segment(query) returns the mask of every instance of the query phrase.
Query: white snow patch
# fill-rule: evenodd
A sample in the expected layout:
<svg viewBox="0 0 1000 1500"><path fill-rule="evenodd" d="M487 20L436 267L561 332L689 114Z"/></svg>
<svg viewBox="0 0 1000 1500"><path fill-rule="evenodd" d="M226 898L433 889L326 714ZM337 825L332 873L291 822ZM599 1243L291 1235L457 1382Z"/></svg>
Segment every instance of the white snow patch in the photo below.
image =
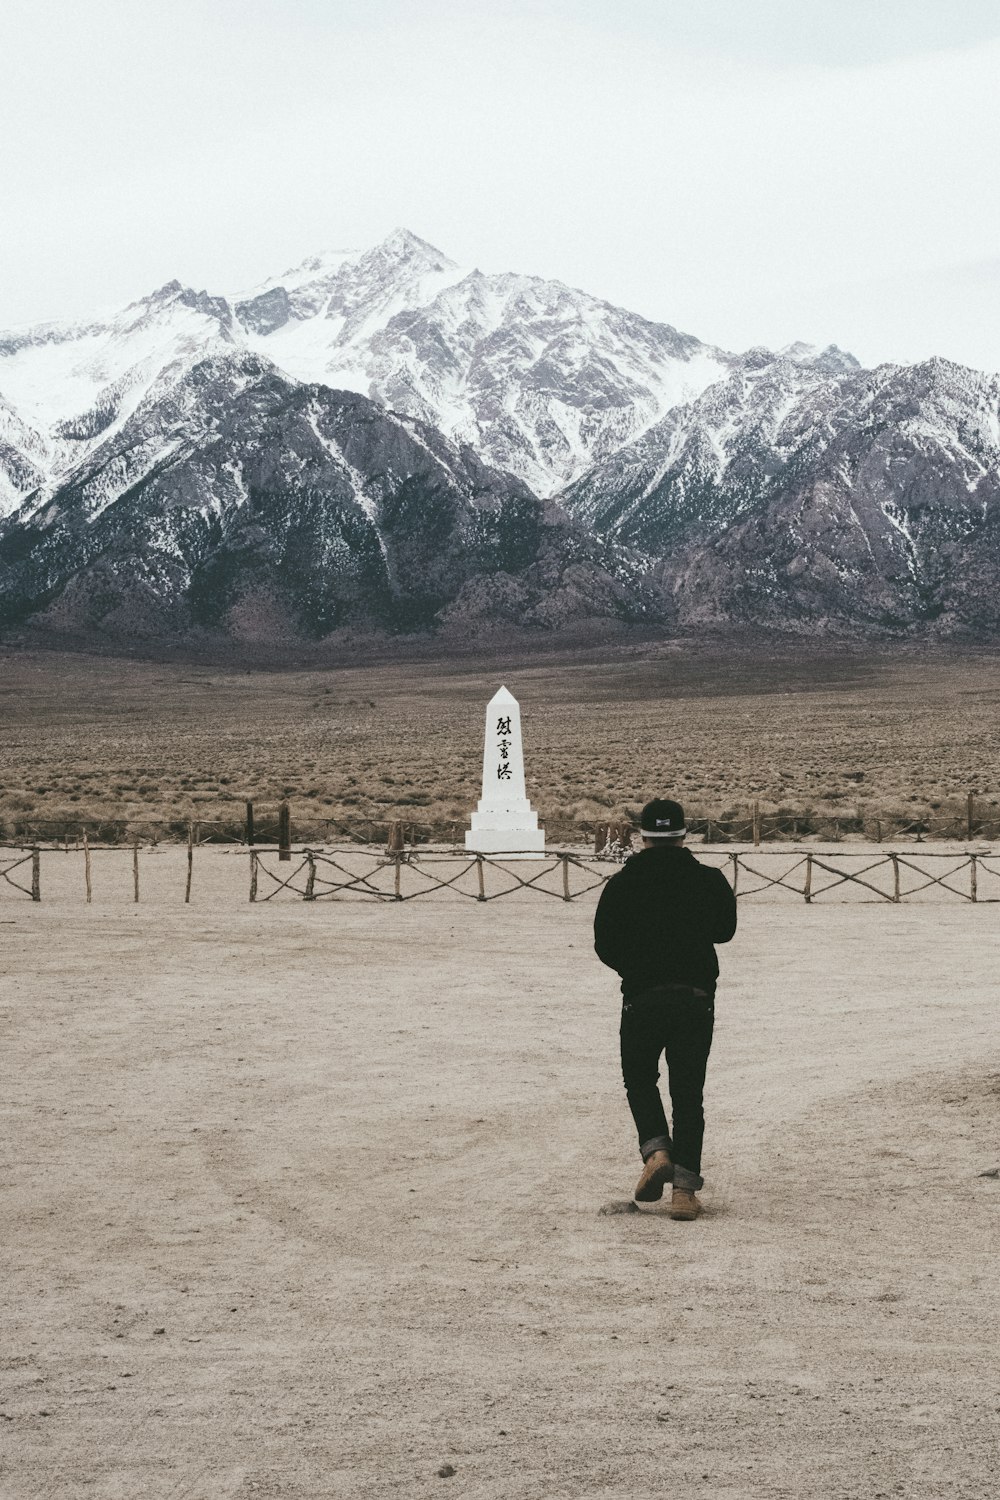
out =
<svg viewBox="0 0 1000 1500"><path fill-rule="evenodd" d="M907 566L912 577L916 578L916 544L903 513L897 515L893 513L897 508L888 502L880 507L886 519L904 539L907 545Z"/></svg>
<svg viewBox="0 0 1000 1500"><path fill-rule="evenodd" d="M347 459L341 447L334 439L325 436L319 431L317 409L314 403L309 409L307 415L312 430L317 440L335 463L348 477L356 500L375 529L384 554L385 550L377 524L377 509L376 502L366 494L366 479Z"/></svg>
<svg viewBox="0 0 1000 1500"><path fill-rule="evenodd" d="M249 301L276 287L284 287L287 291L292 292L334 275L350 263L360 258L364 252L356 249L325 251L308 258L295 267L290 268L279 275L270 277L248 289L236 293L229 298L230 303Z"/></svg>
<svg viewBox="0 0 1000 1500"><path fill-rule="evenodd" d="M129 306L100 331L90 327L76 335L54 341L41 338L0 359L0 385L24 419L45 434L48 450L45 472L49 480L61 479L119 431L142 402L157 390L176 384L194 364L216 353L232 353L232 342L221 334L218 320L174 298L161 301L152 300L144 311ZM114 413L113 420L92 436L78 439L55 437L56 430L63 423L81 420L105 407Z"/></svg>

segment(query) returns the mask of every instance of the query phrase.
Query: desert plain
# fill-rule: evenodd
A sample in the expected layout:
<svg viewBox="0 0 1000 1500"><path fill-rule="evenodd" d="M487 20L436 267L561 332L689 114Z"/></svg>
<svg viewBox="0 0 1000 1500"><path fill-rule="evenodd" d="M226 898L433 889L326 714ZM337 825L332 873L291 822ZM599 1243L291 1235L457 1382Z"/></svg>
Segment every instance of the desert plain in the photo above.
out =
<svg viewBox="0 0 1000 1500"><path fill-rule="evenodd" d="M528 792L552 840L587 841L596 822L632 818L653 792L673 792L693 817L742 818L755 798L767 816L799 817L799 830L876 832L915 820L962 823L969 791L976 793L977 817L1000 837L998 750L1000 658L987 646L799 642L760 636L725 641L624 639L584 646L475 650L445 656L412 648L407 659L355 649L328 661L306 653L277 662L246 650L194 660L120 658L0 646L0 837L42 820L53 830L117 820L121 834L146 833L152 820L178 838L192 819L239 829L248 798L272 829L278 800L289 799L295 833L312 838L335 833L377 839L393 819L406 819L423 837L459 838L479 794L484 705L503 681L521 702Z"/></svg>
<svg viewBox="0 0 1000 1500"><path fill-rule="evenodd" d="M618 982L592 955L593 892L568 903L527 892L483 904L442 895L401 903L337 899L249 904L246 850L198 849L191 903L183 904L185 849L165 843L142 854L143 901L133 903L128 850L95 853L93 905L83 903L78 851L43 853L43 901L0 891L0 1024L5 1074L0 1256L0 1493L4 1500L314 1500L448 1495L521 1500L699 1495L707 1500L985 1500L995 1486L1000 1416L1000 1091L997 905L956 900L811 905L778 893L741 899L738 936L724 949L707 1098L704 1216L676 1224L657 1206L627 1211L639 1164L617 1065ZM439 780L464 818L475 789L485 671L436 665L240 670L13 653L4 658L6 783L47 798L79 775L109 805L141 771L180 799L180 767L206 787L323 789L377 721L369 770L429 779L455 755L468 782ZM734 794L786 754L797 777L863 772L886 798L915 783L921 796L988 782L996 751L988 656L802 663L716 674L708 697L663 651L633 665L523 662L507 683L524 703L529 791L545 807L545 746L569 773L640 800L655 771L727 776ZM636 693L663 665L659 697Z"/></svg>

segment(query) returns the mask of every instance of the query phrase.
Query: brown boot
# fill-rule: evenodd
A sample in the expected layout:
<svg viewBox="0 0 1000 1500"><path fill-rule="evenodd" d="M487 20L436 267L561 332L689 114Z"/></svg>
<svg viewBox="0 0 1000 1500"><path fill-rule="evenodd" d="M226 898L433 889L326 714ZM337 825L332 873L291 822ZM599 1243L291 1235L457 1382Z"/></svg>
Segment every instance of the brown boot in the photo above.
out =
<svg viewBox="0 0 1000 1500"><path fill-rule="evenodd" d="M671 1204L669 1212L671 1219L689 1221L696 1219L702 1211L702 1205L693 1191L681 1187L673 1186Z"/></svg>
<svg viewBox="0 0 1000 1500"><path fill-rule="evenodd" d="M643 1171L635 1190L634 1196L637 1201L646 1202L658 1201L662 1196L664 1184L671 1179L673 1172L673 1164L669 1153L664 1150L658 1150L651 1153L644 1163Z"/></svg>

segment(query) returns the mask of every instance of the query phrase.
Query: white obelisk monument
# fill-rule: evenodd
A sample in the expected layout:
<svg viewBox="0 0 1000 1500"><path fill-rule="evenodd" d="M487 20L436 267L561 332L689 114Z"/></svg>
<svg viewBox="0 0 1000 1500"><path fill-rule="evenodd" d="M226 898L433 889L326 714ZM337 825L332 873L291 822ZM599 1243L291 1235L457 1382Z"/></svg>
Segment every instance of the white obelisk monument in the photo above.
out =
<svg viewBox="0 0 1000 1500"><path fill-rule="evenodd" d="M537 813L533 811L525 793L523 754L519 704L503 685L486 708L482 795L465 836L466 849L479 853L539 859L544 853L544 831L538 828Z"/></svg>

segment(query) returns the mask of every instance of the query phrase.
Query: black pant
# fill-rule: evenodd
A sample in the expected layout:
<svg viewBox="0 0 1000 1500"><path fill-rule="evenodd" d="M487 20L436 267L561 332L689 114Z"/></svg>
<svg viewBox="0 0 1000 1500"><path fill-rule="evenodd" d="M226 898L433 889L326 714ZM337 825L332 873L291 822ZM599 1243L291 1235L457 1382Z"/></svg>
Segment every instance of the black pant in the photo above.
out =
<svg viewBox="0 0 1000 1500"><path fill-rule="evenodd" d="M714 1025L714 998L687 986L662 985L630 996L623 1003L620 1038L623 1078L641 1149L654 1141L669 1143L671 1138L657 1085L661 1053L666 1055L673 1119L672 1158L675 1164L699 1176L704 1129L703 1090Z"/></svg>

